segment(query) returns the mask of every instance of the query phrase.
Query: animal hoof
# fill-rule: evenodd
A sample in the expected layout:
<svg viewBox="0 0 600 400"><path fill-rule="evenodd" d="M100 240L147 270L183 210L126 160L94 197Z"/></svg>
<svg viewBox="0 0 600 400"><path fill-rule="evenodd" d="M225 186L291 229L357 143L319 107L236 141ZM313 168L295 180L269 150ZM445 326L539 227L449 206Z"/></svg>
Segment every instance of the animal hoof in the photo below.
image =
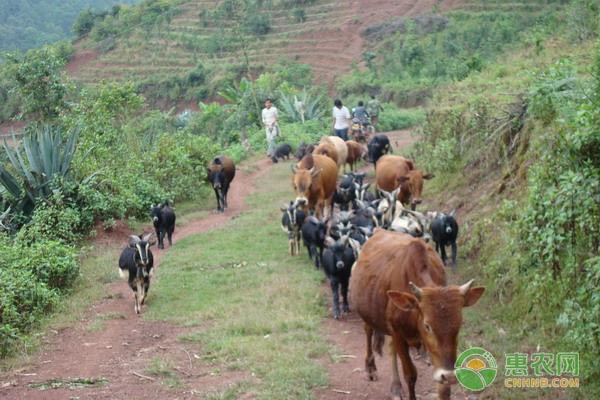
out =
<svg viewBox="0 0 600 400"><path fill-rule="evenodd" d="M370 381L376 381L378 380L377 373L375 372L371 372L373 373L369 373L368 377Z"/></svg>

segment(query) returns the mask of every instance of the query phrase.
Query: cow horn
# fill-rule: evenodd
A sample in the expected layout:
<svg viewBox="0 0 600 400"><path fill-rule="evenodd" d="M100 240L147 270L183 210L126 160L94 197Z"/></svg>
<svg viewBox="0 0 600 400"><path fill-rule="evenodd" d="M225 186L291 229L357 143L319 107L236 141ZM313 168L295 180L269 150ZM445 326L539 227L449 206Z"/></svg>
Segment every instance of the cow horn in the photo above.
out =
<svg viewBox="0 0 600 400"><path fill-rule="evenodd" d="M297 165L292 164L291 167L291 169L294 174L296 173L298 168Z"/></svg>
<svg viewBox="0 0 600 400"><path fill-rule="evenodd" d="M474 281L474 278L463 285L459 287L459 291L462 296L466 295L470 289L470 288Z"/></svg>
<svg viewBox="0 0 600 400"><path fill-rule="evenodd" d="M422 289L421 289L412 282L409 282L409 286L412 293L420 300L422 296Z"/></svg>

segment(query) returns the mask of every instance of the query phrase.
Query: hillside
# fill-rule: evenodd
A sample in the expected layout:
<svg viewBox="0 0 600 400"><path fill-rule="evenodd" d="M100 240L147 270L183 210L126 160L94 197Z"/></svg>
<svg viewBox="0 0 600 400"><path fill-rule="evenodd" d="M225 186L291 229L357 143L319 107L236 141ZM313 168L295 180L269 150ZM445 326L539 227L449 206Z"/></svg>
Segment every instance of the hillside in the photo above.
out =
<svg viewBox="0 0 600 400"><path fill-rule="evenodd" d="M132 4L139 0L66 0L62 1L50 0L37 1L19 0L0 0L0 51L25 50L58 41L73 38L72 27L80 12L87 9L92 9L96 11L105 11L117 4Z"/></svg>
<svg viewBox="0 0 600 400"><path fill-rule="evenodd" d="M317 0L291 9L284 3L260 12L268 16L270 23L270 30L265 35L242 34L247 44L245 51L238 47L228 48L228 43L218 43L231 34L235 27L231 21L223 23L204 18L208 10L213 10L219 2L205 0L201 1L184 1L174 5L173 17L161 27L149 30L129 31L125 34L116 34L114 47L106 52L101 52L93 41L85 40L78 45L79 50L67 68L76 81L87 83L95 83L102 79L113 81L164 82L175 77L184 78L200 64L216 79L226 71L226 64L231 69L246 57L253 68L259 70L283 60L289 60L310 65L317 81L332 86L335 78L349 71L354 63L361 63L365 45L361 32L369 26L396 17L407 17L430 12L437 2L433 0L411 1L367 1ZM442 1L442 8L447 9L459 5L461 1Z"/></svg>

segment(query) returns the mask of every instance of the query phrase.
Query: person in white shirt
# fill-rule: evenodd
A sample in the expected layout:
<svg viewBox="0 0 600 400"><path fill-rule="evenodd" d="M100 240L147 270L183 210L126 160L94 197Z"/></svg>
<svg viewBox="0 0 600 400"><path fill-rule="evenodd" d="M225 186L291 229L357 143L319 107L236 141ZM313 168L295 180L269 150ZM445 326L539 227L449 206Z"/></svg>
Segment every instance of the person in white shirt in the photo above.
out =
<svg viewBox="0 0 600 400"><path fill-rule="evenodd" d="M333 127L335 135L341 138L346 141L348 138L348 132L350 125L350 120L351 116L349 111L347 107L343 106L341 100L337 99L334 101L334 105L332 113L334 126Z"/></svg>
<svg viewBox="0 0 600 400"><path fill-rule="evenodd" d="M269 157L273 156L274 149L275 143L275 139L279 134L279 129L277 121L278 111L276 107L274 107L271 99L266 99L265 103L265 107L262 111L262 121L266 129L267 149L267 156Z"/></svg>

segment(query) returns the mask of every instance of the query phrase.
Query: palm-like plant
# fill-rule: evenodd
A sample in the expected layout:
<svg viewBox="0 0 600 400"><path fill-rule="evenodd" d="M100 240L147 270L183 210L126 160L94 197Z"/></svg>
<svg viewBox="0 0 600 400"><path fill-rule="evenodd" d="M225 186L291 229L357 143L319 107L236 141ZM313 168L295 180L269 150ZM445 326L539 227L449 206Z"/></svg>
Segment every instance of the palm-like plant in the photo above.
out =
<svg viewBox="0 0 600 400"><path fill-rule="evenodd" d="M303 90L302 92L292 95L288 95L281 93L279 104L286 119L290 122L303 122L307 120L312 120L321 118L324 114L324 109L322 104L323 96L319 95L315 95Z"/></svg>
<svg viewBox="0 0 600 400"><path fill-rule="evenodd" d="M72 160L75 152L78 135L78 131L72 131L64 140L60 127L44 126L38 132L24 136L22 148L12 148L4 141L3 145L13 171L0 164L0 183L15 201L15 210L21 212L27 216L31 214L38 199L47 198L51 193L51 183L59 178L68 178Z"/></svg>

